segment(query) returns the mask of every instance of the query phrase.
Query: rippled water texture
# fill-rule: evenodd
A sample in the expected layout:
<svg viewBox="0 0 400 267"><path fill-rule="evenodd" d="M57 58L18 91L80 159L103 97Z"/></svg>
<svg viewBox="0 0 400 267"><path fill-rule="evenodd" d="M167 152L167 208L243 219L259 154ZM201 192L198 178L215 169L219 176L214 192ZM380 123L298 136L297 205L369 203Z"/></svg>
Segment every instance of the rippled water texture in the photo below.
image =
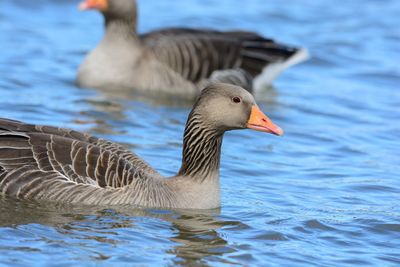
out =
<svg viewBox="0 0 400 267"><path fill-rule="evenodd" d="M287 132L283 138L247 131L228 132L224 141L221 174L223 198L221 211L203 212L136 210L130 207L83 207L32 203L4 198L0 200L0 264L16 266L53 265L62 266L127 264L149 265L153 264L212 265L237 264L242 265L303 266L395 266L400 264L400 181L400 144L400 71L400 5L399 1L356 0L343 2L330 0L267 1L263 0L209 0L149 1L139 0L141 9L140 26L142 31L168 26L191 26L224 29L240 28L254 30L287 43L308 47L312 56L311 60L287 71L274 83L274 88L257 96L261 108ZM94 12L79 13L76 8L78 1L0 0L0 115L33 123L58 125L88 132L127 145L166 175L173 175L180 165L181 137L190 104L171 104L139 100L129 95L107 94L94 90L76 88L73 83L76 70L85 53L95 45L102 33L102 18Z"/></svg>

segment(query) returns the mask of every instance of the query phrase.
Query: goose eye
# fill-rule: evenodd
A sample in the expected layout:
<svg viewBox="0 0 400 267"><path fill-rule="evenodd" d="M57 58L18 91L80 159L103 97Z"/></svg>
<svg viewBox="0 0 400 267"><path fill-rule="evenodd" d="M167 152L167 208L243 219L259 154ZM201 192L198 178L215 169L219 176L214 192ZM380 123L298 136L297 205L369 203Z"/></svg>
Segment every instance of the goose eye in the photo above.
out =
<svg viewBox="0 0 400 267"><path fill-rule="evenodd" d="M240 103L242 100L240 97L236 96L232 98L232 101L235 103Z"/></svg>

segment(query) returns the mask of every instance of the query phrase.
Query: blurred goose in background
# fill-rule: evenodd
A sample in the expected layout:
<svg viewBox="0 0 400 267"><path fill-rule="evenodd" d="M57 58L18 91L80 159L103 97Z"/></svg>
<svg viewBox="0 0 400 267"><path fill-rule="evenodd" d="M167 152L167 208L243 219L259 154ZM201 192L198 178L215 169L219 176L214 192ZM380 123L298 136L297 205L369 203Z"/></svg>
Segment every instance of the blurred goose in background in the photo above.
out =
<svg viewBox="0 0 400 267"><path fill-rule="evenodd" d="M199 94L200 90L210 82L223 82L237 85L245 88L250 91L261 89L269 85L283 70L308 58L307 50L283 45L252 32L236 31L225 32L210 30L179 28L172 28L155 31L142 35L137 34L137 6L135 0L86 0L79 5L81 10L96 9L103 14L105 21L105 35L97 47L91 51L79 68L77 80L77 84L82 87L97 88L109 90L116 88L132 89L152 95L170 95L188 98L193 98Z"/></svg>
<svg viewBox="0 0 400 267"><path fill-rule="evenodd" d="M284 132L261 112L251 94L242 88L227 84L212 84L202 91L188 117L184 134L182 166L176 176L166 179L135 154L117 144L85 134L70 130L53 127L32 125L6 119L0 119L0 193L14 197L35 200L44 200L56 202L105 205L128 204L146 207L207 209L220 207L219 170L222 140L225 131L248 128L281 136Z"/></svg>

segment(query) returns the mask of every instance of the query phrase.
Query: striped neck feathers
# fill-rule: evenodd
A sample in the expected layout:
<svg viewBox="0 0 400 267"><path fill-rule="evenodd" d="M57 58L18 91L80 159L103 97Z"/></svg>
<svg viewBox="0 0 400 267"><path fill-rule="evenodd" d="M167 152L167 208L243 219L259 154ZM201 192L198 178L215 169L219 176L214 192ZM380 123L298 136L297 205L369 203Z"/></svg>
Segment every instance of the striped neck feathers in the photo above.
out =
<svg viewBox="0 0 400 267"><path fill-rule="evenodd" d="M105 15L105 33L106 37L113 38L119 38L123 37L124 39L131 40L138 40L137 31L137 25L136 16L129 17L125 18L117 18L109 15Z"/></svg>
<svg viewBox="0 0 400 267"><path fill-rule="evenodd" d="M223 131L216 129L202 118L201 114L192 111L187 122L184 134L183 147L183 154L182 165L178 175L189 177L199 182L203 182L208 178L212 178L219 175L221 148L223 137Z"/></svg>

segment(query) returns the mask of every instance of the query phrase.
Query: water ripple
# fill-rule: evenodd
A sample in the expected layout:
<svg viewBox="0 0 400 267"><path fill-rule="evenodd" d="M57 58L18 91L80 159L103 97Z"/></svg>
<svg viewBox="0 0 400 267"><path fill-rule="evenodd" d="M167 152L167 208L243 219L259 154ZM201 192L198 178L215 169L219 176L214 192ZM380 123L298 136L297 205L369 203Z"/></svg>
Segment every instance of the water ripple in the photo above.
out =
<svg viewBox="0 0 400 267"><path fill-rule="evenodd" d="M259 105L287 134L282 138L246 131L228 133L224 141L221 167L222 209L208 212L134 209L130 207L86 207L22 201L0 198L0 264L10 266L52 265L159 265L208 266L232 265L257 266L268 263L272 266L392 266L400 264L400 210L398 206L400 161L399 129L400 103L398 66L400 33L397 29L400 6L396 0L378 1L353 0L339 5L331 0L311 1L293 1L288 5L282 5L282 1L247 0L238 8L232 0L184 1L139 1L141 14L139 23L141 32L161 27L178 26L253 30L286 43L305 46L310 50L311 60L285 72L271 88L255 96ZM124 144L166 175L174 175L180 166L182 134L191 103L183 103L173 99L145 99L128 92L106 92L76 88L74 82L76 70L86 52L96 44L102 35L100 16L94 12L81 13L76 10L76 4L68 0L51 1L6 0L1 2L0 15L0 96L1 116L42 124L56 125L83 131Z"/></svg>

